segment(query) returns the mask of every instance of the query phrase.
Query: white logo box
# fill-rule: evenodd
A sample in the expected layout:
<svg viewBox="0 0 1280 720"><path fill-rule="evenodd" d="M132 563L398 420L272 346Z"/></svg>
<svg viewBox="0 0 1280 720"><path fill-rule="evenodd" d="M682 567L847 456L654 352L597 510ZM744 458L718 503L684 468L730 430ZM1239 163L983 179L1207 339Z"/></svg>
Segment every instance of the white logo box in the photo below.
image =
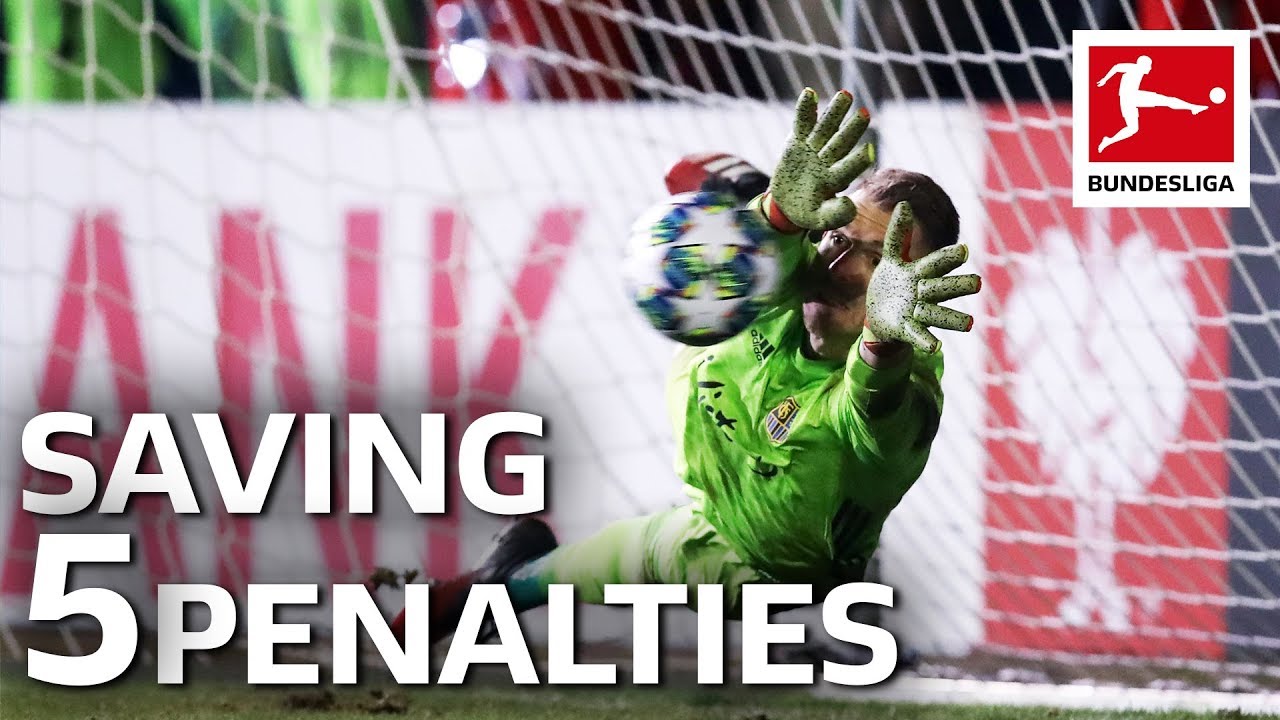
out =
<svg viewBox="0 0 1280 720"><path fill-rule="evenodd" d="M1073 107L1072 195L1074 207L1249 207L1250 135L1249 32L1244 30L1075 30L1073 34ZM1233 48L1234 77L1230 79L1234 118L1234 163L1098 163L1089 161L1089 88L1093 80L1089 74L1090 49L1109 46L1188 47L1220 46ZM1199 175L1228 176L1234 188L1229 191L1184 190L1174 191L1090 191L1087 180L1091 174L1111 176L1122 175Z"/></svg>

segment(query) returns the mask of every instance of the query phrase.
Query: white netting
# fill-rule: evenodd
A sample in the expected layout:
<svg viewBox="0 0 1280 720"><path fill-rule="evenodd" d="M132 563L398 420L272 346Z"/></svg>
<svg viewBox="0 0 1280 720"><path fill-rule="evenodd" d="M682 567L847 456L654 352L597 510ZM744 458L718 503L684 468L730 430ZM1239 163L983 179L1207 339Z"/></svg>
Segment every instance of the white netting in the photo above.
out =
<svg viewBox="0 0 1280 720"><path fill-rule="evenodd" d="M684 152L724 150L769 169L788 130L789 107L801 87L848 88L871 110L881 163L930 173L953 197L985 288L981 298L956 304L979 318L973 337L947 338L946 412L928 471L887 525L879 564L901 599L890 622L912 646L951 656L1013 655L1047 661L1274 670L1280 647L1280 322L1280 157L1280 4L1273 0L1003 1L487 0L417 3L367 0L3 0L5 104L0 111L0 440L10 481L0 491L5 653L19 647L36 532L105 528L138 533L133 569L86 571L80 578L122 588L144 609L155 581L352 581L376 563L446 574L474 558L495 521L463 510L447 520L412 518L386 487L378 519L303 516L298 460L282 472L269 519L246 521L221 515L199 452L188 461L203 488L204 516L178 520L160 503L138 502L126 518L35 519L17 510L21 486L44 481L25 470L17 446L23 424L37 411L78 408L99 418L92 454L108 470L128 412L223 411L246 465L268 411L385 412L413 439L419 411L449 411L456 427L477 414L510 407L545 414L549 438L532 445L551 458L551 516L565 539L680 500L661 395L668 346L645 326L619 291L617 255L631 216L661 195L664 167ZM1252 207L1233 211L1073 209L1070 168L1072 30L1138 28L1247 28L1251 34ZM199 451L189 422L174 417L188 449Z"/></svg>

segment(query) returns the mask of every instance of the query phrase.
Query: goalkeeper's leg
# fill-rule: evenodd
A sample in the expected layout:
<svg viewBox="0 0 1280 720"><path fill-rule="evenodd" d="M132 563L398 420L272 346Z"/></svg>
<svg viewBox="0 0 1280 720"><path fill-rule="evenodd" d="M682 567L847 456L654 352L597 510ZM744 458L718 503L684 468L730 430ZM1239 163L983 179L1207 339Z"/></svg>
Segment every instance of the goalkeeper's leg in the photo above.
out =
<svg viewBox="0 0 1280 720"><path fill-rule="evenodd" d="M725 586L725 612L736 617L742 584L762 581L761 576L740 559L702 515L694 503L646 516L613 523L588 539L562 547L518 569L506 583L515 606L521 610L546 604L548 587L553 584L574 585L578 600L595 604L604 603L604 585L648 583L683 584L689 588L690 607L696 607L696 585L719 584Z"/></svg>
<svg viewBox="0 0 1280 720"><path fill-rule="evenodd" d="M603 604L604 586L610 584L666 583L690 586L690 604L696 606L696 585L719 584L725 588L725 610L732 617L738 614L742 584L762 581L761 575L746 565L692 504L645 516L616 522L583 541L558 547L549 529L539 520L523 519L501 533L476 570L438 585L433 592L430 627L432 642L453 632L472 584L504 582L517 612L545 605L550 584L572 584L580 601ZM403 643L403 611L392 626Z"/></svg>

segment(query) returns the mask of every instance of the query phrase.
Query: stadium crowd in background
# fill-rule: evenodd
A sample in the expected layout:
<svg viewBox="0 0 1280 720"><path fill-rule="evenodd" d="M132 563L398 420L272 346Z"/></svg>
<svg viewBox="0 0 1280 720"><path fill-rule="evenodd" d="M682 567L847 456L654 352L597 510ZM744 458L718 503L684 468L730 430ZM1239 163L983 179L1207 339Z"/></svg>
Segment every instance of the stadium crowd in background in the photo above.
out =
<svg viewBox="0 0 1280 720"><path fill-rule="evenodd" d="M239 100L292 96L314 104L335 100L405 98L413 92L439 99L536 100L687 99L708 94L778 100L794 97L799 77L824 76L839 79L852 69L859 88L876 97L953 97L1035 99L1070 97L1068 66L1060 52L1077 28L1212 28L1217 14L1223 27L1273 28L1280 24L1280 0L1206 2L1199 0L1099 0L1076 3L974 1L965 3L770 0L712 3L689 0L385 0L377 4L359 0L0 0L1 99L24 101L107 101L157 98ZM1275 57L1280 54L1280 32L1271 31L1253 43L1254 97L1280 97ZM811 53L812 40L830 47L849 47L834 30L842 27L857 47L878 53L874 61ZM752 45L776 33L806 41L791 50L760 52ZM925 55L923 63L884 61L884 50ZM394 34L394 48L385 40L383 26ZM746 42L720 43L721 37L738 37Z"/></svg>

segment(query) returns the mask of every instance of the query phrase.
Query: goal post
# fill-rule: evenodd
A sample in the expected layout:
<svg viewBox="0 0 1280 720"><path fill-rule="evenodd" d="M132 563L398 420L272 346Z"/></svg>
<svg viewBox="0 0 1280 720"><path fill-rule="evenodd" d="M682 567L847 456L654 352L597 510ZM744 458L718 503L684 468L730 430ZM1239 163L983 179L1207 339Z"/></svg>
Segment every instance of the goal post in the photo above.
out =
<svg viewBox="0 0 1280 720"><path fill-rule="evenodd" d="M845 86L870 110L880 164L929 173L952 195L984 292L954 304L977 318L971 336L944 337L946 409L928 468L886 524L878 565L899 599L886 621L904 644L976 675L1009 658L1047 668L1123 666L1126 682L1147 682L1169 669L1280 676L1280 147L1280 2L828 0L318 0L2 0L4 97L0 110L0 448L8 483L0 484L0 653L19 654L39 532L134 532L134 563L86 570L77 581L120 589L147 618L157 582L214 582L239 592L250 582L357 582L378 565L448 576L473 562L499 521L466 508L454 492L448 516L415 518L384 481L377 516L303 513L301 445L290 446L268 514L250 520L218 510L212 477L198 454L187 463L208 507L189 518L148 497L120 516L39 517L20 510L22 489L62 487L21 461L23 424L40 411L75 410L95 416L95 438L72 446L109 475L129 413L222 413L241 470L250 465L269 412L385 413L416 463L419 412L443 412L457 428L487 412L519 409L547 417L547 436L536 443L503 438L496 453L538 452L549 457L549 517L564 540L580 539L604 523L681 503L662 395L670 344L648 328L622 292L619 258L631 218L662 196L665 167L683 153L721 150L770 169L787 136L795 93L810 85L824 98ZM1072 33L1076 29L1247 29L1252 204L1244 209L1074 208L1072 201ZM619 632L616 617L588 615L587 636L604 643ZM174 422L184 448L200 449L193 425ZM336 507L345 495L341 470L334 477ZM339 422L335 468L346 462Z"/></svg>

